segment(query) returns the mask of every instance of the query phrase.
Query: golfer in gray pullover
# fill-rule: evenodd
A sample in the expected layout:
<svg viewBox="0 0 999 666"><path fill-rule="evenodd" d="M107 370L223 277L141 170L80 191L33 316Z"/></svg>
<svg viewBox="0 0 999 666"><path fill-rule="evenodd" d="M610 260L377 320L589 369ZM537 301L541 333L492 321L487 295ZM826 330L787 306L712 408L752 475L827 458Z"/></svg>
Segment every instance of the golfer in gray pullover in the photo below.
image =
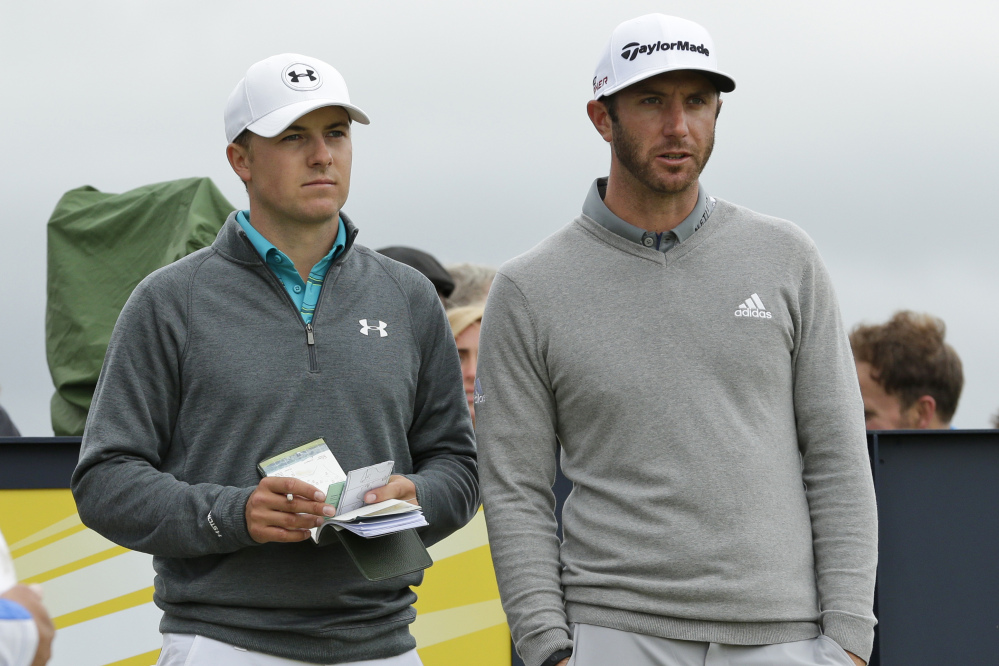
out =
<svg viewBox="0 0 999 666"><path fill-rule="evenodd" d="M372 583L361 575L342 546L316 547L308 532L333 511L322 503L325 492L300 480L258 476L257 463L322 436L345 471L392 459L397 474L364 499L369 502L394 498L419 501L429 525L419 532L427 546L445 537L471 519L478 503L474 442L455 343L434 286L417 271L354 243L357 230L342 210L350 186L351 121L367 123L367 117L349 101L343 79L330 65L306 56L285 53L254 64L232 94L226 113L229 161L247 187L251 209L230 214L214 244L152 274L136 287L115 325L90 413L72 486L83 523L125 547L154 554L155 602L164 611L159 666L278 666L294 663L420 666L410 626L421 570Z"/></svg>
<svg viewBox="0 0 999 666"><path fill-rule="evenodd" d="M589 116L612 150L610 176L592 184L579 218L500 270L488 299L481 336L476 407L482 489L494 565L515 643L527 666L573 664L753 666L862 664L871 655L877 524L862 408L852 356L828 274L811 240L796 226L709 196L697 180L711 152L721 93L735 89L733 80L717 69L714 45L701 25L654 14L618 26L597 68ZM563 469L574 487L564 506L564 542L557 541L552 490L559 445Z"/></svg>

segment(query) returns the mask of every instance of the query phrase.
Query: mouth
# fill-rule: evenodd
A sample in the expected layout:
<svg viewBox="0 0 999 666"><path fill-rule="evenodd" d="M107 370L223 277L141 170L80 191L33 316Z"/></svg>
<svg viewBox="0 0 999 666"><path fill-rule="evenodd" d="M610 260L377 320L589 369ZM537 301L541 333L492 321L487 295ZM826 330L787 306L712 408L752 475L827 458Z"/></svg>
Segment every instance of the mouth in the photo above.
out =
<svg viewBox="0 0 999 666"><path fill-rule="evenodd" d="M330 179L317 179L306 183L302 186L335 186L336 182Z"/></svg>
<svg viewBox="0 0 999 666"><path fill-rule="evenodd" d="M690 157L690 153L680 152L668 152L657 155L657 158L673 163L682 161Z"/></svg>

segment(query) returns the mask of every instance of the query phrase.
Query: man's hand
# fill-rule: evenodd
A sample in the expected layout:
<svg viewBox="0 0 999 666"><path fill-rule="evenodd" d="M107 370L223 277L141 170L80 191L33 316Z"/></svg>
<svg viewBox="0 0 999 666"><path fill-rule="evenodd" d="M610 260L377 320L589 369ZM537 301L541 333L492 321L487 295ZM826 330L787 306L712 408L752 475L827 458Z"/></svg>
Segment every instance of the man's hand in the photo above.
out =
<svg viewBox="0 0 999 666"><path fill-rule="evenodd" d="M557 663L556 666L567 666L569 662L569 658L567 658Z"/></svg>
<svg viewBox="0 0 999 666"><path fill-rule="evenodd" d="M31 666L42 666L48 662L51 656L51 645L55 632L53 623L41 600L40 589L36 586L30 587L23 585L17 585L0 596L15 602L25 608L32 616L38 629L39 641L35 656Z"/></svg>
<svg viewBox="0 0 999 666"><path fill-rule="evenodd" d="M866 666L867 662L866 662L852 653L847 651L848 656L850 657L857 666Z"/></svg>
<svg viewBox="0 0 999 666"><path fill-rule="evenodd" d="M245 512L246 524L251 537L258 543L302 541L310 537L309 529L323 525L324 516L334 516L335 507L324 504L325 493L311 485L299 480L287 477L264 477L247 501Z"/></svg>
<svg viewBox="0 0 999 666"><path fill-rule="evenodd" d="M392 475L386 485L367 493L364 498L365 503L372 504L392 499L400 499L408 502L412 504L418 504L416 496L416 488L412 481L406 477L401 475Z"/></svg>

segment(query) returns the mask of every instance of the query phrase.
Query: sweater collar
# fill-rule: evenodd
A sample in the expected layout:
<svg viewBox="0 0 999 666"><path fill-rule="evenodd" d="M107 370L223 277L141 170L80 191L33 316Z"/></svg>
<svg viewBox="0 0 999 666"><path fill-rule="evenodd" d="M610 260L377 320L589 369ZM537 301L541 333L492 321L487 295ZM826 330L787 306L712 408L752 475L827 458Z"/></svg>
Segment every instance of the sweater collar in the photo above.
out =
<svg viewBox="0 0 999 666"><path fill-rule="evenodd" d="M252 264L263 264L263 260L249 239L236 218L238 211L233 211L227 218L212 247L221 253L237 261ZM343 259L351 250L358 230L347 215L341 211L340 217L346 233L346 242L343 250L337 257Z"/></svg>
<svg viewBox="0 0 999 666"><path fill-rule="evenodd" d="M625 221L613 213L604 202L608 178L602 177L595 180L589 190L583 205L583 214L595 221L605 228L626 239L641 245L644 238L649 232ZM676 236L679 243L683 243L700 227L710 214L713 202L699 182L697 203L689 215L671 231Z"/></svg>

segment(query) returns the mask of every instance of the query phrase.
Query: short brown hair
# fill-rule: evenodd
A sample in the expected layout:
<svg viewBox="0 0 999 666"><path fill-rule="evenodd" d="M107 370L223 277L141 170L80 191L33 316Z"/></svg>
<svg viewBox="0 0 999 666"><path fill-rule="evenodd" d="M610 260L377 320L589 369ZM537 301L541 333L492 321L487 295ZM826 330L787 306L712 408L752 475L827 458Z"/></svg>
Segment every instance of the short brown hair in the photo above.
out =
<svg viewBox="0 0 999 666"><path fill-rule="evenodd" d="M253 134L249 129L245 129L233 139L232 143L239 145L248 151L251 149L251 142Z"/></svg>
<svg viewBox="0 0 999 666"><path fill-rule="evenodd" d="M954 349L944 341L946 327L942 320L928 314L899 311L885 324L873 326L856 326L850 334L850 341L856 361L869 363L872 367L872 378L884 387L885 392L898 398L903 409L907 409L923 395L930 395L936 402L938 415L942 421L949 422L956 410L963 386L963 373L961 361Z"/></svg>

